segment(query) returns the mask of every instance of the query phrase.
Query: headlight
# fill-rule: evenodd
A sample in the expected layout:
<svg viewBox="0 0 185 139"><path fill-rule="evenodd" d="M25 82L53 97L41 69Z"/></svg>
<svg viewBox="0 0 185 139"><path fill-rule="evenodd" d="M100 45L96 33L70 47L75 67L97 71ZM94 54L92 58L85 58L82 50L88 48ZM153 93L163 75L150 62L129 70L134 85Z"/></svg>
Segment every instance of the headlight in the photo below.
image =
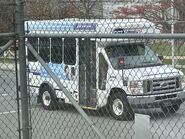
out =
<svg viewBox="0 0 185 139"><path fill-rule="evenodd" d="M143 81L130 81L130 86L131 94L134 94L132 95L136 94L141 93L139 94L143 93Z"/></svg>
<svg viewBox="0 0 185 139"><path fill-rule="evenodd" d="M185 90L185 77L183 76L181 76L179 80L179 83L183 90L184 88Z"/></svg>

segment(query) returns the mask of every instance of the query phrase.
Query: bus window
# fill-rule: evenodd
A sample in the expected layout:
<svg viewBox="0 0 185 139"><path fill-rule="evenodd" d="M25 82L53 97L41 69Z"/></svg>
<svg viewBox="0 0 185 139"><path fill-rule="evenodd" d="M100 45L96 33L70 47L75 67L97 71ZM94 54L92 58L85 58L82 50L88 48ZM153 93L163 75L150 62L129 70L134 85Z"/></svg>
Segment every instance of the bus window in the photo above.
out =
<svg viewBox="0 0 185 139"><path fill-rule="evenodd" d="M51 62L54 63L62 63L62 39L60 38L51 38Z"/></svg>
<svg viewBox="0 0 185 139"><path fill-rule="evenodd" d="M99 84L98 82L99 86L100 91L101 90L105 90L106 88L106 82L108 69L108 65L107 62L102 54L100 52L99 57Z"/></svg>
<svg viewBox="0 0 185 139"><path fill-rule="evenodd" d="M48 38L40 38L39 45L39 54L46 63L49 63L50 61L50 39Z"/></svg>
<svg viewBox="0 0 185 139"><path fill-rule="evenodd" d="M64 39L64 63L67 65L74 65L76 62L76 42L75 38L68 38Z"/></svg>
<svg viewBox="0 0 185 139"><path fill-rule="evenodd" d="M38 38L28 38L28 42L32 45L34 49L38 52ZM32 62L36 62L37 60L34 56L30 51L28 48L28 61Z"/></svg>

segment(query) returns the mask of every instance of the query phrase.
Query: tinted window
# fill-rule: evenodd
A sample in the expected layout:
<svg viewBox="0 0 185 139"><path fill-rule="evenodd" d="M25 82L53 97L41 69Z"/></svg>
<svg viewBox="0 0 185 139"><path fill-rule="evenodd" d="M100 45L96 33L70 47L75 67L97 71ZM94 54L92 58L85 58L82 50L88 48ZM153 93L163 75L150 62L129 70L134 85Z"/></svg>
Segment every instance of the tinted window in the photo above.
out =
<svg viewBox="0 0 185 139"><path fill-rule="evenodd" d="M75 38L66 38L64 41L64 63L68 65L74 65L76 62L76 42Z"/></svg>
<svg viewBox="0 0 185 139"><path fill-rule="evenodd" d="M99 86L98 84L99 88L99 89L104 90L106 89L106 81L107 77L108 65L103 55L100 53L99 56Z"/></svg>
<svg viewBox="0 0 185 139"><path fill-rule="evenodd" d="M62 38L52 38L51 41L51 62L54 63L62 63Z"/></svg>
<svg viewBox="0 0 185 139"><path fill-rule="evenodd" d="M40 38L39 45L39 54L46 63L49 63L50 59L50 39L48 38Z"/></svg>
<svg viewBox="0 0 185 139"><path fill-rule="evenodd" d="M28 38L28 42L32 45L34 49L38 52L38 38ZM34 56L29 50L28 48L28 61L34 62L38 61L37 60Z"/></svg>
<svg viewBox="0 0 185 139"><path fill-rule="evenodd" d="M109 46L108 45L105 49L111 63L113 67L113 68L117 69L121 69L125 67L125 68L138 67L149 66L153 66L160 65L161 63L161 61L159 59L151 49L147 46L142 43L133 43L128 44L123 44L117 45L117 44ZM120 64L119 61L121 59L125 60L124 61L124 64Z"/></svg>
<svg viewBox="0 0 185 139"><path fill-rule="evenodd" d="M106 50L108 54L109 57L113 57L128 56L137 56L144 55L145 53L145 46L141 44L122 44L124 45L119 45L111 46L107 47Z"/></svg>

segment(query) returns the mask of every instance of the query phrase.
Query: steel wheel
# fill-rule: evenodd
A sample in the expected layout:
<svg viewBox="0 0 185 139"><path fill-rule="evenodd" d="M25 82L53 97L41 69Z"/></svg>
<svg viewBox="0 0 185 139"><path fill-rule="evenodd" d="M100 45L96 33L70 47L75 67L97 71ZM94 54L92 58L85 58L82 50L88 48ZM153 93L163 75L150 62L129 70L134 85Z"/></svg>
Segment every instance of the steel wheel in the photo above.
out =
<svg viewBox="0 0 185 139"><path fill-rule="evenodd" d="M115 99L113 102L113 110L115 114L119 116L123 114L124 110L124 106L121 100L119 99Z"/></svg>
<svg viewBox="0 0 185 139"><path fill-rule="evenodd" d="M43 92L42 99L44 105L49 106L51 102L51 97L49 92L48 91L44 91L46 92Z"/></svg>
<svg viewBox="0 0 185 139"><path fill-rule="evenodd" d="M128 102L126 95L124 92L116 92L114 93L110 96L109 97L108 105L110 112L111 115L117 120L133 120L134 118L134 114L131 108L129 103Z"/></svg>
<svg viewBox="0 0 185 139"><path fill-rule="evenodd" d="M58 108L58 104L57 100L55 96L55 92L54 91L50 86L46 85L47 86L42 87L40 91L41 101L42 104L44 108L45 109L49 110L56 109Z"/></svg>

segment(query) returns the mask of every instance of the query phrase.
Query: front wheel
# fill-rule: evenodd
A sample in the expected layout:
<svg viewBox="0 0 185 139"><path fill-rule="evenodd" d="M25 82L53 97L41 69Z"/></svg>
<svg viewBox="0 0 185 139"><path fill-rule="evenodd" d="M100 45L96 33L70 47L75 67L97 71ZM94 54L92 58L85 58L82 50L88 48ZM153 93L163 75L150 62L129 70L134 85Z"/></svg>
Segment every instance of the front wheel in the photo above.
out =
<svg viewBox="0 0 185 139"><path fill-rule="evenodd" d="M122 93L114 93L116 94L112 94L110 97L108 105L109 105L110 114L117 120L133 120L134 118L134 114L132 109L131 108L129 103L128 102L126 95Z"/></svg>
<svg viewBox="0 0 185 139"><path fill-rule="evenodd" d="M56 97L55 98L53 89L50 89L52 88L48 86L44 86L41 90L40 94L41 96L41 100L42 106L45 107L43 108L48 110L57 109L58 105Z"/></svg>

